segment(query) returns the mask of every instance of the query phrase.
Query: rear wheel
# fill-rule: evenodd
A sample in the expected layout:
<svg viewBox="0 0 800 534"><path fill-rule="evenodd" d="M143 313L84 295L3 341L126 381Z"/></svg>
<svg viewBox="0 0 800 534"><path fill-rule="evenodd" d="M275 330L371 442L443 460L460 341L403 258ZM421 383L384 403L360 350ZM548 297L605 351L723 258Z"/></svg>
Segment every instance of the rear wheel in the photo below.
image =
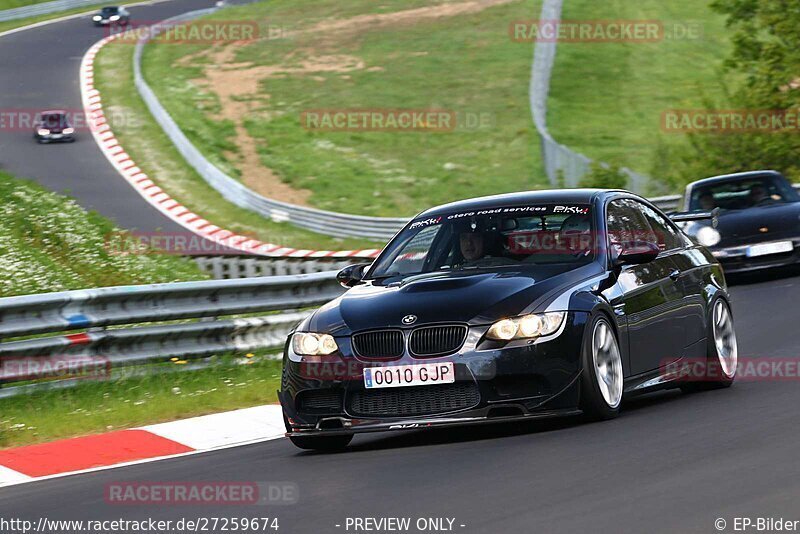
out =
<svg viewBox="0 0 800 534"><path fill-rule="evenodd" d="M581 379L581 408L590 418L602 420L614 418L618 415L622 397L624 378L621 356L615 332L608 319L603 315L597 315L591 322L585 334L582 353L583 369Z"/></svg>
<svg viewBox="0 0 800 534"><path fill-rule="evenodd" d="M722 298L715 300L711 308L711 315L709 323L706 364L704 368L706 376L696 377L690 377L691 382L681 385L681 389L687 392L730 387L735 380L738 361L738 348L732 315L729 304Z"/></svg>

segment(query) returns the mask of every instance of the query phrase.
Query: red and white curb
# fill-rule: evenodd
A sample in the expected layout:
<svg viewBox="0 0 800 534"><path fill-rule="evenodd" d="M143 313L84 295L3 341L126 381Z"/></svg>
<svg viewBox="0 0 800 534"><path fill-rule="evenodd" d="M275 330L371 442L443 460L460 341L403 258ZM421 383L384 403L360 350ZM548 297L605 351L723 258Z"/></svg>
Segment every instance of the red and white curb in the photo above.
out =
<svg viewBox="0 0 800 534"><path fill-rule="evenodd" d="M146 174L142 171L125 151L113 133L104 114L100 92L94 87L94 61L99 49L123 34L116 34L104 38L92 46L83 57L80 67L80 85L84 110L94 138L101 150L114 167L133 187L142 197L167 217L199 236L210 240L220 245L250 254L278 257L313 258L332 257L352 257L375 258L380 253L380 249L373 249L342 251L320 251L294 248L258 241L246 236L239 235L215 225L194 213L169 196Z"/></svg>
<svg viewBox="0 0 800 534"><path fill-rule="evenodd" d="M0 450L0 486L7 486L39 480L124 466L261 442L282 437L285 431L281 409L279 405L266 405L148 426L63 440L47 443Z"/></svg>

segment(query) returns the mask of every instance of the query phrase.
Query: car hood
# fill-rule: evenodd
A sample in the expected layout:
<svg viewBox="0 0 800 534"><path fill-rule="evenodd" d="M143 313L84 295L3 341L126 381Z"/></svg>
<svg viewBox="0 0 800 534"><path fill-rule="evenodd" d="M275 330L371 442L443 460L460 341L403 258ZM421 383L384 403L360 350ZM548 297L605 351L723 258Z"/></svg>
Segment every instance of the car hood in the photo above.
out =
<svg viewBox="0 0 800 534"><path fill-rule="evenodd" d="M751 243L790 238L800 236L800 203L780 203L739 210L726 211L719 214L717 228L721 235L721 241L717 247L736 246Z"/></svg>
<svg viewBox="0 0 800 534"><path fill-rule="evenodd" d="M577 283L602 273L602 266L593 262L587 265L565 271L563 266L541 266L529 271L520 270L486 273L439 273L408 278L399 284L381 285L369 283L352 288L344 295L322 307L300 327L304 330L331 333L335 335L347 335L353 332L376 328L403 327L402 319L409 314L417 316L414 326L430 323L451 322L477 324L489 324L501 318L519 314L523 311L541 309L556 297Z"/></svg>

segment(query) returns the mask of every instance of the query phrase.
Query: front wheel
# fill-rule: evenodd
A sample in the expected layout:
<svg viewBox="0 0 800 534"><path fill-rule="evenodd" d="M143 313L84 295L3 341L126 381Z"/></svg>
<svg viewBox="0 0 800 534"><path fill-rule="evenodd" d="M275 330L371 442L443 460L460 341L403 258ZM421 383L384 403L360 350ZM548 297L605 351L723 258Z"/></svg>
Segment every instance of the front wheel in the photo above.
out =
<svg viewBox="0 0 800 534"><path fill-rule="evenodd" d="M331 451L340 450L346 448L353 438L353 434L344 434L346 435L324 436L291 436L289 438L296 447L307 450Z"/></svg>
<svg viewBox="0 0 800 534"><path fill-rule="evenodd" d="M604 420L617 417L622 398L624 378L622 361L618 343L614 330L606 316L598 315L592 319L584 335L582 354L583 371L581 377L581 402L580 406L584 413L593 419Z"/></svg>

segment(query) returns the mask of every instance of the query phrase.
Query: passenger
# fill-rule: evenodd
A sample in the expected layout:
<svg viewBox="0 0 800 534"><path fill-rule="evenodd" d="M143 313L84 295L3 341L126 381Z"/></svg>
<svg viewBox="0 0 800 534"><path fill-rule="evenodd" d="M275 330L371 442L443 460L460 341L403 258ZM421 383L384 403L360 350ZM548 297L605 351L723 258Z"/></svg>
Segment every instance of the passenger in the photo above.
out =
<svg viewBox="0 0 800 534"><path fill-rule="evenodd" d="M591 222L589 216L585 215L576 214L570 216L563 221L559 231L559 241L565 252L572 254L582 255L586 255L591 252L592 247L591 230Z"/></svg>

